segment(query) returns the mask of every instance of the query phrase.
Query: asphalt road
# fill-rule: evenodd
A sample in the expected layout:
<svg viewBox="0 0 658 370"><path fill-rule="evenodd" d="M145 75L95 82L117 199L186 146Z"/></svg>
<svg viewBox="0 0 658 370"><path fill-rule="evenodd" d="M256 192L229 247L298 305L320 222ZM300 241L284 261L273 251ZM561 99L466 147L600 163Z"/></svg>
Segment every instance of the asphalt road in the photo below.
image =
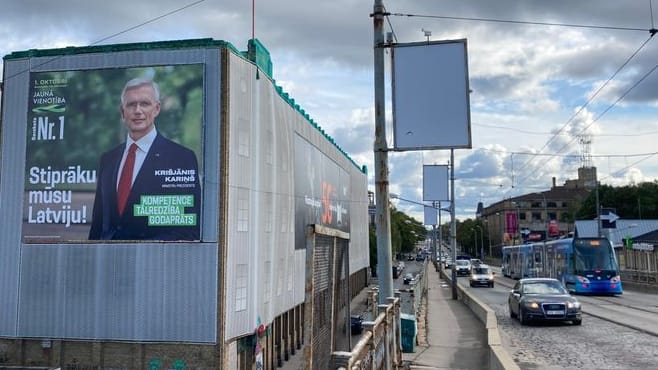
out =
<svg viewBox="0 0 658 370"><path fill-rule="evenodd" d="M583 322L581 326L573 326L569 323L541 323L522 327L517 320L510 318L507 303L508 293L515 281L496 274L496 288L468 287L468 278L460 277L458 282L495 311L503 344L522 370L587 369L658 369L658 295L626 291L621 297L578 297L583 305Z"/></svg>

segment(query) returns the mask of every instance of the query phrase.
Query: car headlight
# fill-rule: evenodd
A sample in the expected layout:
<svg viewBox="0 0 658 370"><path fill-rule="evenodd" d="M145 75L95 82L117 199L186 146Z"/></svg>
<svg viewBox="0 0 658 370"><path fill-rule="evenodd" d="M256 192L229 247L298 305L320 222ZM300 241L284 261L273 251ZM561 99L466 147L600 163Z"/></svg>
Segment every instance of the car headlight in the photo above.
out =
<svg viewBox="0 0 658 370"><path fill-rule="evenodd" d="M581 306L580 302L568 302L567 305L568 308L573 309L579 309Z"/></svg>
<svg viewBox="0 0 658 370"><path fill-rule="evenodd" d="M577 276L577 280L581 283L585 284L589 284L590 283L589 279L588 279L585 277L581 276Z"/></svg>
<svg viewBox="0 0 658 370"><path fill-rule="evenodd" d="M615 276L609 280L611 281L609 282L614 283L619 283L621 281L620 276Z"/></svg>
<svg viewBox="0 0 658 370"><path fill-rule="evenodd" d="M526 307L534 309L538 309L539 308L539 304L538 303L534 301L529 301L531 302L526 302L524 303Z"/></svg>

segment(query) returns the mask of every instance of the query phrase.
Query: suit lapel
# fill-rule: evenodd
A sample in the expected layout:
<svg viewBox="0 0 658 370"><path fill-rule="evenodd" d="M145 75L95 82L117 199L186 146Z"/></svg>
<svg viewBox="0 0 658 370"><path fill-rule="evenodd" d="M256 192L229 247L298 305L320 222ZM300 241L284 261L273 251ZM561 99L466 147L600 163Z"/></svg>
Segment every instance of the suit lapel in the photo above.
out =
<svg viewBox="0 0 658 370"><path fill-rule="evenodd" d="M131 191L130 199L132 199L136 204L140 202L139 196L146 191L152 191L159 186L155 183L157 179L154 175L154 172L160 160L162 147L162 138L159 133L154 140L134 181Z"/></svg>

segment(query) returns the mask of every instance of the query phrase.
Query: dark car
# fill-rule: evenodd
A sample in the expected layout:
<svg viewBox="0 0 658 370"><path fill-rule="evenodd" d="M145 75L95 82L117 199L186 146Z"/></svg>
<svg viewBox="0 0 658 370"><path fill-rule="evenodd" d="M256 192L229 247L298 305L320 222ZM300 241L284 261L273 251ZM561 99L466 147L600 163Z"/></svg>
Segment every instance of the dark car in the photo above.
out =
<svg viewBox="0 0 658 370"><path fill-rule="evenodd" d="M559 280L551 278L526 278L518 281L509 295L508 300L508 306L511 318L518 317L519 322L524 325L532 321L570 321L575 325L581 325L582 321L580 302L567 291Z"/></svg>
<svg viewBox="0 0 658 370"><path fill-rule="evenodd" d="M411 273L406 273L403 279L403 284L408 285L409 283L410 285L413 280L414 282L414 275Z"/></svg>
<svg viewBox="0 0 658 370"><path fill-rule="evenodd" d="M354 335L361 334L363 331L363 319L362 315L351 315L350 320L351 334Z"/></svg>

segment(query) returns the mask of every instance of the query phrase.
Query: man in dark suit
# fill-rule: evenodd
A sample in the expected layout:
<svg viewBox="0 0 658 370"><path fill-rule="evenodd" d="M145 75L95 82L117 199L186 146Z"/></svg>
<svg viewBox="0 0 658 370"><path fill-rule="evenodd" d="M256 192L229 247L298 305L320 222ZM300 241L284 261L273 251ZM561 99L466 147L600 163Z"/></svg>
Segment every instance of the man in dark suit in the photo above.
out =
<svg viewBox="0 0 658 370"><path fill-rule="evenodd" d="M89 234L89 240L200 240L200 186L197 159L193 151L166 138L156 131L155 120L160 111L160 99L158 85L150 79L133 79L126 84L121 95L121 117L128 131L126 142L103 154L100 161L91 227Z"/></svg>

